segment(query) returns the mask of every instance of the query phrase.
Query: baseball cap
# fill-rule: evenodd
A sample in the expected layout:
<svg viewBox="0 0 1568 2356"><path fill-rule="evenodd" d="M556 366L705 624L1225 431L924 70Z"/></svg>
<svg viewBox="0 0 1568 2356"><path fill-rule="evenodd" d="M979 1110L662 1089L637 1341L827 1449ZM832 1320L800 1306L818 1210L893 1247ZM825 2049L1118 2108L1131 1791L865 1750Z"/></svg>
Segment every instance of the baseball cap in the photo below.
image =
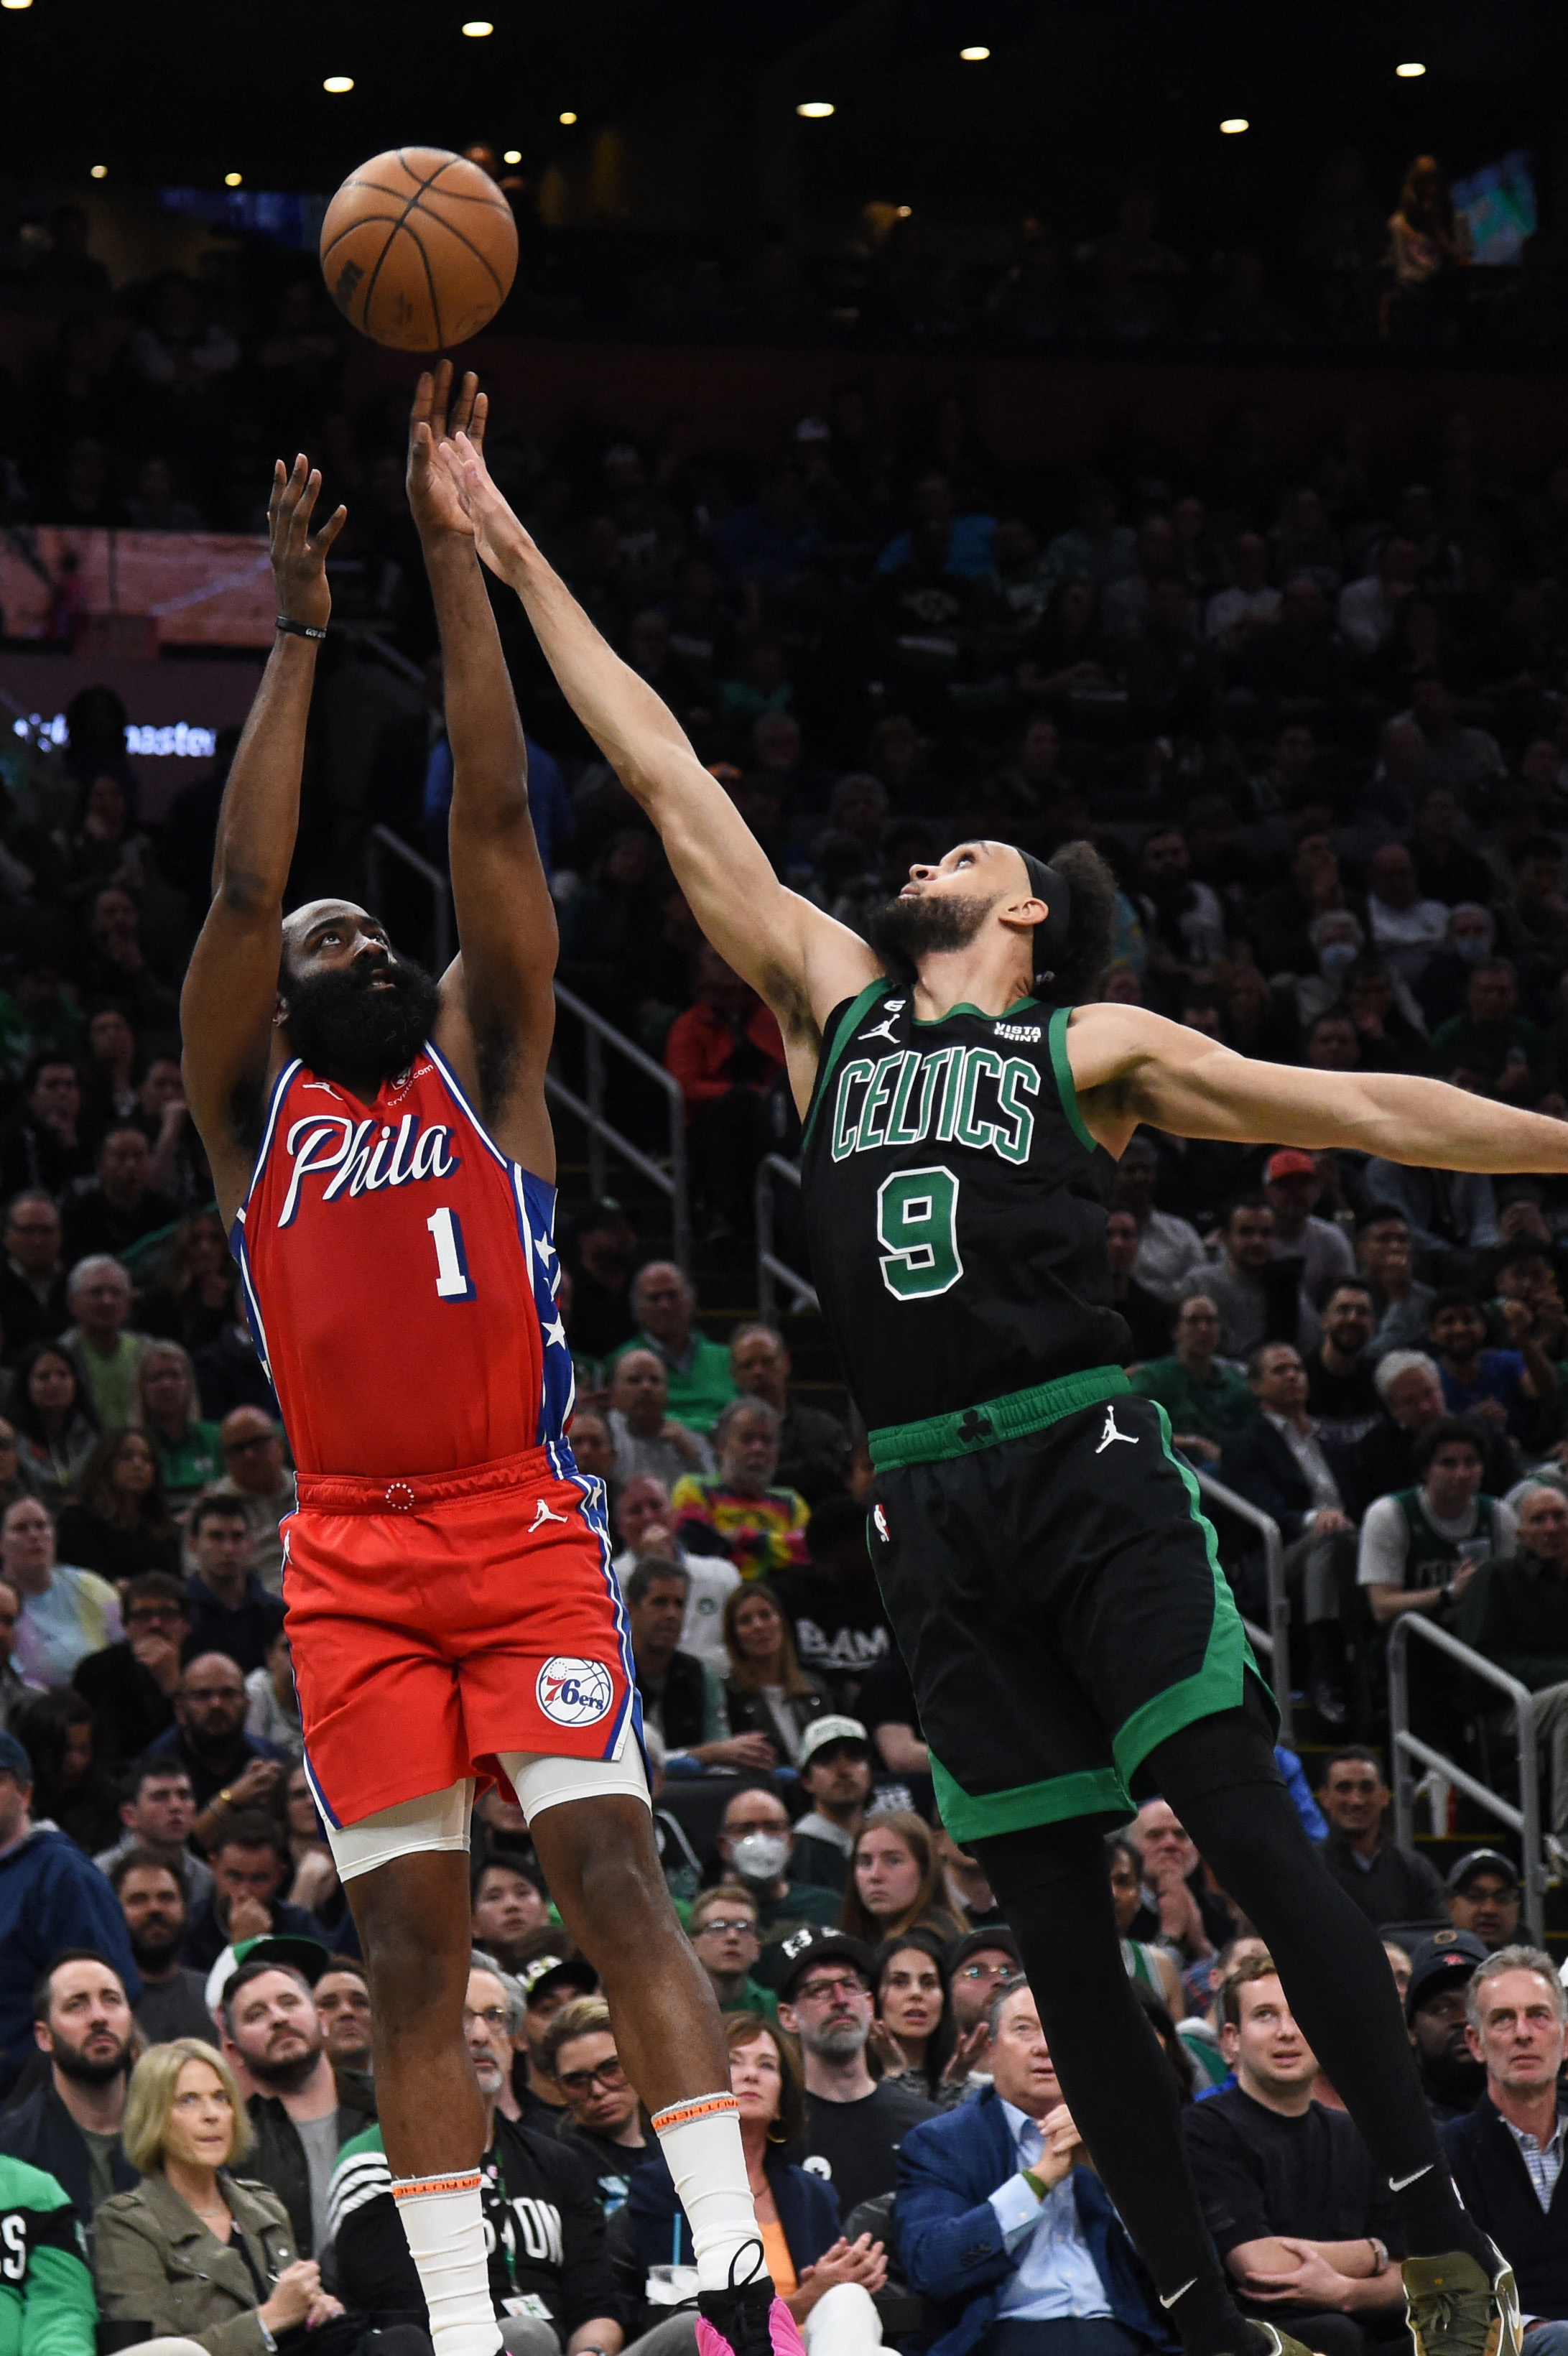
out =
<svg viewBox="0 0 1568 2356"><path fill-rule="evenodd" d="M869 1753L869 1740L865 1725L848 1715L827 1713L811 1721L800 1734L799 1767L804 1768L817 1752L832 1743L850 1741L864 1746Z"/></svg>
<svg viewBox="0 0 1568 2356"><path fill-rule="evenodd" d="M1417 1946L1412 1956L1412 1975L1406 1995L1406 2018L1412 2020L1422 2003L1444 1986L1466 1986L1477 1967L1487 1959L1487 1950L1475 1933L1451 1929L1438 1932Z"/></svg>
<svg viewBox="0 0 1568 2356"><path fill-rule="evenodd" d="M562 1978L585 1995L597 1993L599 1987L598 1976L585 1957L579 1955L564 1956L547 1954L535 1957L516 1972L515 1976L523 1990L526 2001L531 2004L546 1992L546 1983Z"/></svg>
<svg viewBox="0 0 1568 2356"><path fill-rule="evenodd" d="M29 1756L20 1740L8 1732L0 1732L0 1774L10 1775L20 1786L30 1786L35 1779L35 1771Z"/></svg>
<svg viewBox="0 0 1568 2356"><path fill-rule="evenodd" d="M1264 1173L1265 1183L1271 1183L1295 1174L1317 1175L1316 1164L1313 1155L1300 1149L1282 1149L1273 1154L1266 1164Z"/></svg>
<svg viewBox="0 0 1568 2356"><path fill-rule="evenodd" d="M976 1928L961 1936L949 1948L947 1965L950 1976L954 1976L973 1954L989 1949L1004 1953L1012 1958L1019 1973L1024 1969L1022 1954L1015 1936L1005 1923Z"/></svg>
<svg viewBox="0 0 1568 2356"><path fill-rule="evenodd" d="M848 1962L861 1974L869 1987L873 1976L874 1958L871 1947L849 1934L825 1926L807 1924L779 1944L784 1966L777 1984L777 1994L785 2000L809 1968L828 1962Z"/></svg>
<svg viewBox="0 0 1568 2356"><path fill-rule="evenodd" d="M330 1959L328 1948L318 1940L295 1933L265 1933L225 1948L210 1969L204 1988L204 2000L209 2012L216 2012L231 1977L245 1965L274 1965L297 1970L313 1988Z"/></svg>
<svg viewBox="0 0 1568 2356"><path fill-rule="evenodd" d="M1477 1871L1485 1869L1500 1876L1511 1890L1518 1890L1521 1887L1518 1868L1509 1857L1495 1848L1481 1847L1468 1852L1458 1860L1447 1876L1445 1887L1449 1892L1461 1891Z"/></svg>

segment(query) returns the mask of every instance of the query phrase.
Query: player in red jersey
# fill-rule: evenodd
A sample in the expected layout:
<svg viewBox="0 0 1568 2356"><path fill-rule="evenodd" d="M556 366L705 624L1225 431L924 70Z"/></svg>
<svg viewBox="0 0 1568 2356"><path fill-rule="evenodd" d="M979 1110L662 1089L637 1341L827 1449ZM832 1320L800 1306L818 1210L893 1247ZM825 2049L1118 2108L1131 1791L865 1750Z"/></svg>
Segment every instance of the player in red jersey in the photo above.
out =
<svg viewBox="0 0 1568 2356"><path fill-rule="evenodd" d="M299 1510L287 1526L285 1591L311 1779L365 1948L373 1996L380 2120L438 2356L490 2356L498 2347L478 2192L484 2118L461 2028L470 1944L467 1830L476 1780L499 1774L516 1789L561 1916L602 1976L628 2072L647 2103L693 2229L705 2351L766 2356L800 2343L764 2270L716 2002L672 1910L656 1857L624 1614L612 1574L600 1483L577 1473L564 1433L574 1398L553 1236L554 1147L542 1089L553 1030L556 923L529 814L523 739L469 522L434 453L447 423L452 374L446 363L414 399L407 478L440 624L454 780L449 843L460 955L438 982L393 952L382 926L349 902L319 899L285 916L315 660L331 607L324 563L345 511L310 533L320 482L303 456L276 473L269 516L280 630L230 775L218 828L213 898L183 991L186 1083L299 1470ZM468 377L449 421L481 435L486 404ZM579 2331L605 2348L616 2325Z"/></svg>

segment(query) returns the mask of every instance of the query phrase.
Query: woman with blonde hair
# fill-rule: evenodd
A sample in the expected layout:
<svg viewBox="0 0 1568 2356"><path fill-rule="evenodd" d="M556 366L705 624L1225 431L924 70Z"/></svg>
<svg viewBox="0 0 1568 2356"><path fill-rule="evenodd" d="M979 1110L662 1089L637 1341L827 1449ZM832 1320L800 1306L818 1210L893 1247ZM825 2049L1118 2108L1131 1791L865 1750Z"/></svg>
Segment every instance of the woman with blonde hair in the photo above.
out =
<svg viewBox="0 0 1568 2356"><path fill-rule="evenodd" d="M772 1743L780 1759L798 1768L803 1728L829 1708L825 1688L800 1668L788 1621L771 1590L759 1583L745 1583L731 1591L725 1603L722 1632L729 1665L725 1694L730 1735L759 1733Z"/></svg>
<svg viewBox="0 0 1568 2356"><path fill-rule="evenodd" d="M210 2356L268 2356L280 2337L300 2324L314 2327L343 2313L340 2303L321 2289L319 2265L296 2255L293 2229L282 2203L268 2186L233 2172L251 2147L251 2126L230 2066L214 2047L187 2037L148 2049L131 2075L122 2130L123 2148L143 2177L135 2190L113 2196L98 2211L94 2231L94 2266L101 2316L106 2322L140 2322L151 2335L194 2341Z"/></svg>
<svg viewBox="0 0 1568 2356"><path fill-rule="evenodd" d="M886 1810L869 1816L855 1837L839 1927L874 1948L918 1925L947 1941L958 1938L962 1927L944 1901L942 1864L930 1826L912 1812Z"/></svg>

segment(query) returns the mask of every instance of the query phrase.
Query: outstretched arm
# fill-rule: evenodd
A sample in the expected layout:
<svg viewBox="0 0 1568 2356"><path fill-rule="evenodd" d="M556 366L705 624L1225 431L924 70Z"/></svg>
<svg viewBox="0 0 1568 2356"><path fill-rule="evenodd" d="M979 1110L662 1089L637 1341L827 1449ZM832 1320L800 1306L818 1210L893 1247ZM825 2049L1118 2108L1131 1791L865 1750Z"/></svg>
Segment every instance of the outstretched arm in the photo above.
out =
<svg viewBox="0 0 1568 2356"><path fill-rule="evenodd" d="M438 1042L472 1088L504 1148L542 1176L553 1177L553 1142L542 1088L554 1026L553 978L558 946L556 918L529 809L523 734L469 519L437 452L450 424L481 449L488 405L471 372L454 393L451 363L420 376L412 410L407 482L434 598L442 649L446 723L455 770L447 840L461 955L445 983Z"/></svg>
<svg viewBox="0 0 1568 2356"><path fill-rule="evenodd" d="M317 641L279 633L231 768L220 814L213 870L213 898L188 969L181 999L184 1088L211 1166L225 1225L230 1225L250 1183L273 1051L281 953L283 900L295 841L307 717L316 666ZM272 562L279 616L325 631L331 609L324 561L347 516L340 506L314 537L309 530L322 479L301 454L289 474L278 463L268 512Z"/></svg>
<svg viewBox="0 0 1568 2356"><path fill-rule="evenodd" d="M470 437L460 434L442 452L475 530L479 554L518 593L562 691L618 776L658 827L672 868L708 940L765 998L781 1023L798 1098L813 1072L821 1023L836 1003L865 987L881 969L870 949L855 936L781 884L724 789L701 765L683 732L659 697L607 644L496 489Z"/></svg>
<svg viewBox="0 0 1568 2356"><path fill-rule="evenodd" d="M1187 1138L1319 1148L1348 1147L1406 1165L1477 1173L1561 1173L1568 1171L1568 1124L1469 1094L1445 1083L1400 1074L1326 1072L1253 1061L1183 1025L1137 1008L1102 1003L1079 1009L1068 1028L1069 1056L1084 1120L1096 1138L1117 1155L1141 1121Z"/></svg>

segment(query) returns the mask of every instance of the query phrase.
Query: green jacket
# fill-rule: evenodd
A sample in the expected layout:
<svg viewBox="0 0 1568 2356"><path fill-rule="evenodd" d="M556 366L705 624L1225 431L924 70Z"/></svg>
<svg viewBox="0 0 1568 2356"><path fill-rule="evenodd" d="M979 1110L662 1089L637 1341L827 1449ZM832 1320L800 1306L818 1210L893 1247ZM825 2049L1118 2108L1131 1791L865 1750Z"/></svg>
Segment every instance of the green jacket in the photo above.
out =
<svg viewBox="0 0 1568 2356"><path fill-rule="evenodd" d="M52 2176L8 2156L0 2155L0 2356L95 2356L97 2311L81 2226L65 2191Z"/></svg>
<svg viewBox="0 0 1568 2356"><path fill-rule="evenodd" d="M1568 1580L1557 1578L1538 1558L1522 1551L1514 1556L1481 1562L1458 1601L1455 1633L1466 1644L1534 1691L1568 1679Z"/></svg>
<svg viewBox="0 0 1568 2356"><path fill-rule="evenodd" d="M703 1436L710 1432L723 1408L736 1395L729 1352L725 1346L709 1339L693 1327L686 1350L678 1361L650 1335L640 1332L613 1353L607 1364L611 1368L632 1349L649 1350L660 1359L667 1372L669 1417Z"/></svg>
<svg viewBox="0 0 1568 2356"><path fill-rule="evenodd" d="M1129 1376L1133 1389L1165 1406L1175 1434L1197 1433L1222 1447L1257 1417L1258 1400L1244 1376L1224 1365L1214 1363L1208 1379L1200 1385L1175 1354L1146 1362Z"/></svg>
<svg viewBox="0 0 1568 2356"><path fill-rule="evenodd" d="M138 2321L151 2337L193 2338L212 2356L265 2356L254 2280L239 2249L220 2242L160 2174L145 2174L136 2190L113 2196L98 2211L94 2231L94 2263L105 2321ZM297 2255L293 2230L282 2203L269 2186L220 2172L223 2194L262 2281L271 2283Z"/></svg>

